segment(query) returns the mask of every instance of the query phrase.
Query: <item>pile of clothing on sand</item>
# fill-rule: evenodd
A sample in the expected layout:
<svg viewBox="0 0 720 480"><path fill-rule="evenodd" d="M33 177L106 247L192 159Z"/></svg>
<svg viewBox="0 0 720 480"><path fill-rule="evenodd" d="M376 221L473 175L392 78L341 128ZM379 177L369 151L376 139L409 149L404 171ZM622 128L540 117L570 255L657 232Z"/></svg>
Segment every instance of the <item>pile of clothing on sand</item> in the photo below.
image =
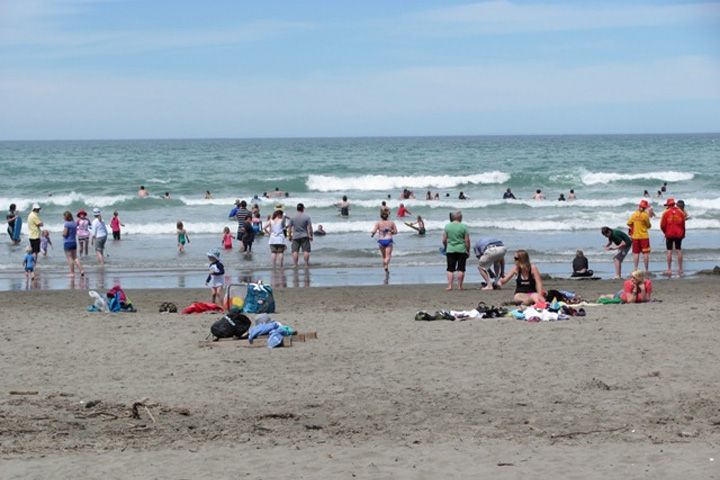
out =
<svg viewBox="0 0 720 480"><path fill-rule="evenodd" d="M224 338L247 339L251 345L257 337L268 336L267 345L270 349L283 346L283 337L291 336L297 334L296 330L273 319L266 313L257 314L255 318L254 322L247 316L238 309L231 309L220 319L213 323L210 330L211 332L208 338L212 336L214 341Z"/></svg>
<svg viewBox="0 0 720 480"><path fill-rule="evenodd" d="M530 306L518 307L514 309L509 309L505 307L498 307L480 302L475 308L468 310L439 310L432 314L422 310L417 312L415 316L415 321L433 321L437 320L458 321L481 319L500 318L504 317L531 322L566 320L574 316L586 316L586 311L577 305L585 303L575 292L550 290L548 297L553 299L550 303L543 301Z"/></svg>

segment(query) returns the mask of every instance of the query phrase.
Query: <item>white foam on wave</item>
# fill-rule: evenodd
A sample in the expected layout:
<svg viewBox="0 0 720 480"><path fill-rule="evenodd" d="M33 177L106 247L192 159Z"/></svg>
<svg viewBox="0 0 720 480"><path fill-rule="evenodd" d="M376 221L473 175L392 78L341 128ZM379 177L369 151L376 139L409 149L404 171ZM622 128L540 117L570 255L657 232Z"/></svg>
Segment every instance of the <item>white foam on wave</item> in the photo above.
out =
<svg viewBox="0 0 720 480"><path fill-rule="evenodd" d="M151 178L147 180L147 183L166 184L168 184L172 181L169 179L163 179L155 178Z"/></svg>
<svg viewBox="0 0 720 480"><path fill-rule="evenodd" d="M364 191L378 191L398 190L404 188L416 189L421 188L451 188L466 184L501 184L507 182L510 178L509 174L498 171L491 171L473 175L463 176L451 176L447 175L435 176L396 176L370 175L351 177L342 177L322 175L310 175L306 183L309 190L322 192L359 190Z"/></svg>
<svg viewBox="0 0 720 480"><path fill-rule="evenodd" d="M609 172L590 172L584 173L581 177L583 184L588 185L605 184L618 181L650 179L671 182L675 182L692 180L694 177L694 173L671 171L656 171L651 172L632 174Z"/></svg>
<svg viewBox="0 0 720 480"><path fill-rule="evenodd" d="M617 226L623 226L628 216L622 215L604 215L600 213L593 218L573 219L507 220L469 220L465 222L471 229L500 229L532 232L543 231L569 231L598 230L604 225ZM329 235L351 233L369 233L373 227L375 221L331 221L320 222ZM123 230L124 234L131 235L175 235L177 226L173 222L164 223L137 224L126 222L126 226ZM195 234L214 234L221 235L224 227L228 226L234 234L237 226L231 219L226 222L185 222L185 227L191 236ZM710 219L692 218L687 223L687 230L720 229L720 219ZM427 232L439 232L443 230L447 222L443 221L425 221ZM396 224L400 233L406 234L416 232L398 220ZM57 232L62 231L62 224L48 226L51 231Z"/></svg>
<svg viewBox="0 0 720 480"><path fill-rule="evenodd" d="M107 207L134 198L126 195L85 195L74 191L66 194L56 194L51 196L28 198L6 198L0 197L0 204L8 205L14 202L20 212L29 211L33 203L37 203L41 206L53 205L62 207L77 203L90 207Z"/></svg>
<svg viewBox="0 0 720 480"><path fill-rule="evenodd" d="M720 198L710 199L706 199L688 198L684 200L687 208L691 209L694 208L702 208L708 210L720 210ZM699 214L699 212L688 212L691 214Z"/></svg>

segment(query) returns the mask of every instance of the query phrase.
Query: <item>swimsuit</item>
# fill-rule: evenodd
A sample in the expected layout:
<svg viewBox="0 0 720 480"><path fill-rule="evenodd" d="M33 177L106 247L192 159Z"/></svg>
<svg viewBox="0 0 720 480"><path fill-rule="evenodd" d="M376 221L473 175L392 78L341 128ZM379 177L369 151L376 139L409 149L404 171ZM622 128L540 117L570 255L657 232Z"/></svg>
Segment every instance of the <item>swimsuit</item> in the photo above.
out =
<svg viewBox="0 0 720 480"><path fill-rule="evenodd" d="M391 238L382 238L377 241L379 245L383 248L385 248L392 245L393 244L393 240L391 236L389 237ZM385 237L390 234L390 230L389 228L385 228L384 230L383 228L383 236Z"/></svg>
<svg viewBox="0 0 720 480"><path fill-rule="evenodd" d="M185 245L186 243L186 236L185 232L179 232L178 235L178 243L182 245Z"/></svg>
<svg viewBox="0 0 720 480"><path fill-rule="evenodd" d="M515 293L537 293L536 281L531 271L529 279L523 279L520 272L518 272L516 282L516 288Z"/></svg>

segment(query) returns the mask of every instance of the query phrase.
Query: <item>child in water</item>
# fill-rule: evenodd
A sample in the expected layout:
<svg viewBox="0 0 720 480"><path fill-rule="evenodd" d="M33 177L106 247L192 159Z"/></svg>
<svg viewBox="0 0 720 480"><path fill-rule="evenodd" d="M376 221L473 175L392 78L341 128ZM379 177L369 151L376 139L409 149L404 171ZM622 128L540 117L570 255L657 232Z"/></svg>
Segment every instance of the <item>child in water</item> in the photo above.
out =
<svg viewBox="0 0 720 480"><path fill-rule="evenodd" d="M212 303L215 303L222 298L222 291L224 284L224 273L225 273L223 264L219 261L220 254L219 250L214 249L206 253L209 261L209 271L205 284L211 288L212 296Z"/></svg>
<svg viewBox="0 0 720 480"><path fill-rule="evenodd" d="M262 220L260 216L260 212L259 210L252 212L252 229L255 235L263 235L262 228Z"/></svg>
<svg viewBox="0 0 720 480"><path fill-rule="evenodd" d="M229 226L225 226L223 231L222 244L224 249L228 250L232 249L232 244L233 236L230 232Z"/></svg>
<svg viewBox="0 0 720 480"><path fill-rule="evenodd" d="M121 240L121 226L124 227L125 225L121 223L117 209L113 213L113 217L111 220L110 224L114 240Z"/></svg>
<svg viewBox="0 0 720 480"><path fill-rule="evenodd" d="M255 233L250 219L248 217L244 225L244 233L242 239L243 248L243 252L248 253L246 254L252 253L252 245L254 241Z"/></svg>
<svg viewBox="0 0 720 480"><path fill-rule="evenodd" d="M35 258L33 255L31 246L26 248L26 253L23 260L23 264L26 278L34 279L35 277L34 269L35 265Z"/></svg>
<svg viewBox="0 0 720 480"><path fill-rule="evenodd" d="M47 256L48 246L52 246L52 242L50 238L50 234L48 230L44 229L46 230L42 230L41 234L40 245L40 250L43 256L45 257Z"/></svg>
<svg viewBox="0 0 720 480"><path fill-rule="evenodd" d="M180 253L184 253L185 249L185 243L189 244L191 243L187 232L184 228L183 221L178 221L176 225L177 229L177 233L178 251Z"/></svg>

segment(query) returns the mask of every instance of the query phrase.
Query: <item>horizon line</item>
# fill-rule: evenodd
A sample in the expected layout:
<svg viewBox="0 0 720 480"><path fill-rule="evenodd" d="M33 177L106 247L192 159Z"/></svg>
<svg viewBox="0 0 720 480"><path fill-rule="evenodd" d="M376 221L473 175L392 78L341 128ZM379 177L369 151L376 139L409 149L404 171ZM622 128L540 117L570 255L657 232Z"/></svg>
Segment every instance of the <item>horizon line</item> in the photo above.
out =
<svg viewBox="0 0 720 480"><path fill-rule="evenodd" d="M720 131L706 131L704 132L659 132L625 133L616 132L604 133L535 133L513 134L450 134L428 135L364 135L350 136L346 135L330 136L271 136L231 137L224 136L216 137L148 137L144 138L130 137L108 138L69 138L65 139L57 138L33 139L0 139L0 143L21 142L79 142L102 141L169 141L192 140L200 141L207 140L328 140L351 139L403 139L444 138L497 137L570 137L593 136L649 136L666 135L670 136L691 135L719 135Z"/></svg>

